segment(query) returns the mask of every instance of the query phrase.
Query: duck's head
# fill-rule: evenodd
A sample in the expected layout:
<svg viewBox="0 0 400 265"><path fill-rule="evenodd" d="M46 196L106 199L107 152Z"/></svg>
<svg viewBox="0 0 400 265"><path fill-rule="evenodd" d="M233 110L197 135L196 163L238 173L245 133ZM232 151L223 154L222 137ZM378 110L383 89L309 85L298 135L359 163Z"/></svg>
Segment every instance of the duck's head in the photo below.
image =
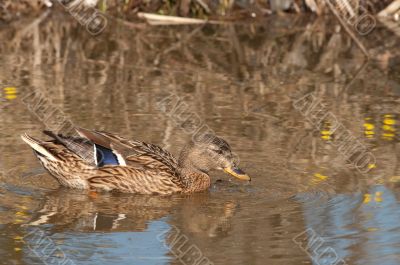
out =
<svg viewBox="0 0 400 265"><path fill-rule="evenodd" d="M179 166L182 168L195 169L205 173L215 169L222 170L238 179L251 181L251 178L238 167L229 145L226 141L219 137L209 134L207 134L194 141L191 141L185 146L180 155L179 160Z"/></svg>

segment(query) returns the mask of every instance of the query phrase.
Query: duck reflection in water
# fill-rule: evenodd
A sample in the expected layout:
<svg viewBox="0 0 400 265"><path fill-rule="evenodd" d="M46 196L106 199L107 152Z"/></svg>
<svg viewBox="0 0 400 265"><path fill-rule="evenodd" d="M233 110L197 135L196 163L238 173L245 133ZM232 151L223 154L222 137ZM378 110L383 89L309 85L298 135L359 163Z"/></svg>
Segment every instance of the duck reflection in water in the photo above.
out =
<svg viewBox="0 0 400 265"><path fill-rule="evenodd" d="M198 193L186 195L161 196L102 193L93 194L88 196L87 192L75 191L68 189L60 189L46 195L44 200L36 214L29 223L29 225L38 225L53 224L53 232L69 230L84 232L128 232L145 232L150 222L160 220L165 221L180 228L186 233L204 237L225 236L231 228L231 220L237 210L237 203L231 200L212 197L219 196L208 193Z"/></svg>

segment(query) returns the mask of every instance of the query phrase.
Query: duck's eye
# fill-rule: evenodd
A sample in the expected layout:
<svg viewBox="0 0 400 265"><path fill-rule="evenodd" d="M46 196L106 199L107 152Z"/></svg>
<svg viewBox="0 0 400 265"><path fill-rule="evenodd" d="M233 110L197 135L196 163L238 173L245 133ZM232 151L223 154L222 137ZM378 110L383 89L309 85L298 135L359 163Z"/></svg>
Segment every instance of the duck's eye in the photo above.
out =
<svg viewBox="0 0 400 265"><path fill-rule="evenodd" d="M218 154L222 154L224 152L220 149L214 149L213 151Z"/></svg>

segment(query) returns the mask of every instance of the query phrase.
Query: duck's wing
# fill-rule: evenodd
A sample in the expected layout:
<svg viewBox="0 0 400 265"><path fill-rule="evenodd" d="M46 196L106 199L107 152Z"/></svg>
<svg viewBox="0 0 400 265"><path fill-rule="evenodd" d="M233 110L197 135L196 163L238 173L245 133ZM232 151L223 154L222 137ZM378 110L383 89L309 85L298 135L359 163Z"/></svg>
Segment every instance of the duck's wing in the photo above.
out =
<svg viewBox="0 0 400 265"><path fill-rule="evenodd" d="M181 180L176 172L177 166L177 162L173 155L167 151L156 145L145 143L140 141L128 140L122 137L103 131L92 131L81 128L76 128L76 130L79 134L95 144L96 146L100 146L110 150L115 154L119 161L119 165L126 166L130 166L136 168L141 169L151 175L156 175L162 172L170 177L174 183L181 186Z"/></svg>
<svg viewBox="0 0 400 265"><path fill-rule="evenodd" d="M46 130L42 132L54 139L49 141L56 145L62 145L72 152L77 155L89 164L95 166L96 164L95 151L94 147L92 143L86 139L81 137L65 136L61 134L57 134L51 131Z"/></svg>
<svg viewBox="0 0 400 265"><path fill-rule="evenodd" d="M125 165L122 160L119 160L117 155L110 148L99 145L87 139L87 138L71 136L66 136L61 134L57 134L51 131L42 131L47 135L54 139L49 141L57 145L65 147L65 149L72 153L76 155L89 165L97 167L101 167L107 165Z"/></svg>
<svg viewBox="0 0 400 265"><path fill-rule="evenodd" d="M92 131L85 129L81 128L77 128L76 131L82 136L86 138L94 143L110 149L117 149L124 150L125 157L145 155L150 156L154 158L170 165L175 168L177 165L177 161L173 155L169 152L162 148L156 145L143 142L135 140L127 140L127 139L114 134L102 131Z"/></svg>

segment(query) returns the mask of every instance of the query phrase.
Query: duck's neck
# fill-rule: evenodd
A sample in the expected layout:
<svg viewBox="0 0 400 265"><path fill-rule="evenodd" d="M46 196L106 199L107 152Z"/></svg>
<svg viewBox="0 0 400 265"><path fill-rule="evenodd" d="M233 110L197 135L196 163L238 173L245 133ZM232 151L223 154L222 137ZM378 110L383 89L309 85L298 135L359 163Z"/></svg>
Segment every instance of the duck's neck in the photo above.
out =
<svg viewBox="0 0 400 265"><path fill-rule="evenodd" d="M194 159L199 159L196 157L192 157L194 156L191 151L192 145L188 143L182 150L178 162L178 169L181 180L184 185L185 192L194 192L206 190L210 187L211 181L209 175L196 167L193 163Z"/></svg>
<svg viewBox="0 0 400 265"><path fill-rule="evenodd" d="M185 192L196 192L205 190L209 188L211 183L211 179L210 179L209 175L194 168L187 168L183 167L185 168L180 168L180 176L183 183L185 187Z"/></svg>

